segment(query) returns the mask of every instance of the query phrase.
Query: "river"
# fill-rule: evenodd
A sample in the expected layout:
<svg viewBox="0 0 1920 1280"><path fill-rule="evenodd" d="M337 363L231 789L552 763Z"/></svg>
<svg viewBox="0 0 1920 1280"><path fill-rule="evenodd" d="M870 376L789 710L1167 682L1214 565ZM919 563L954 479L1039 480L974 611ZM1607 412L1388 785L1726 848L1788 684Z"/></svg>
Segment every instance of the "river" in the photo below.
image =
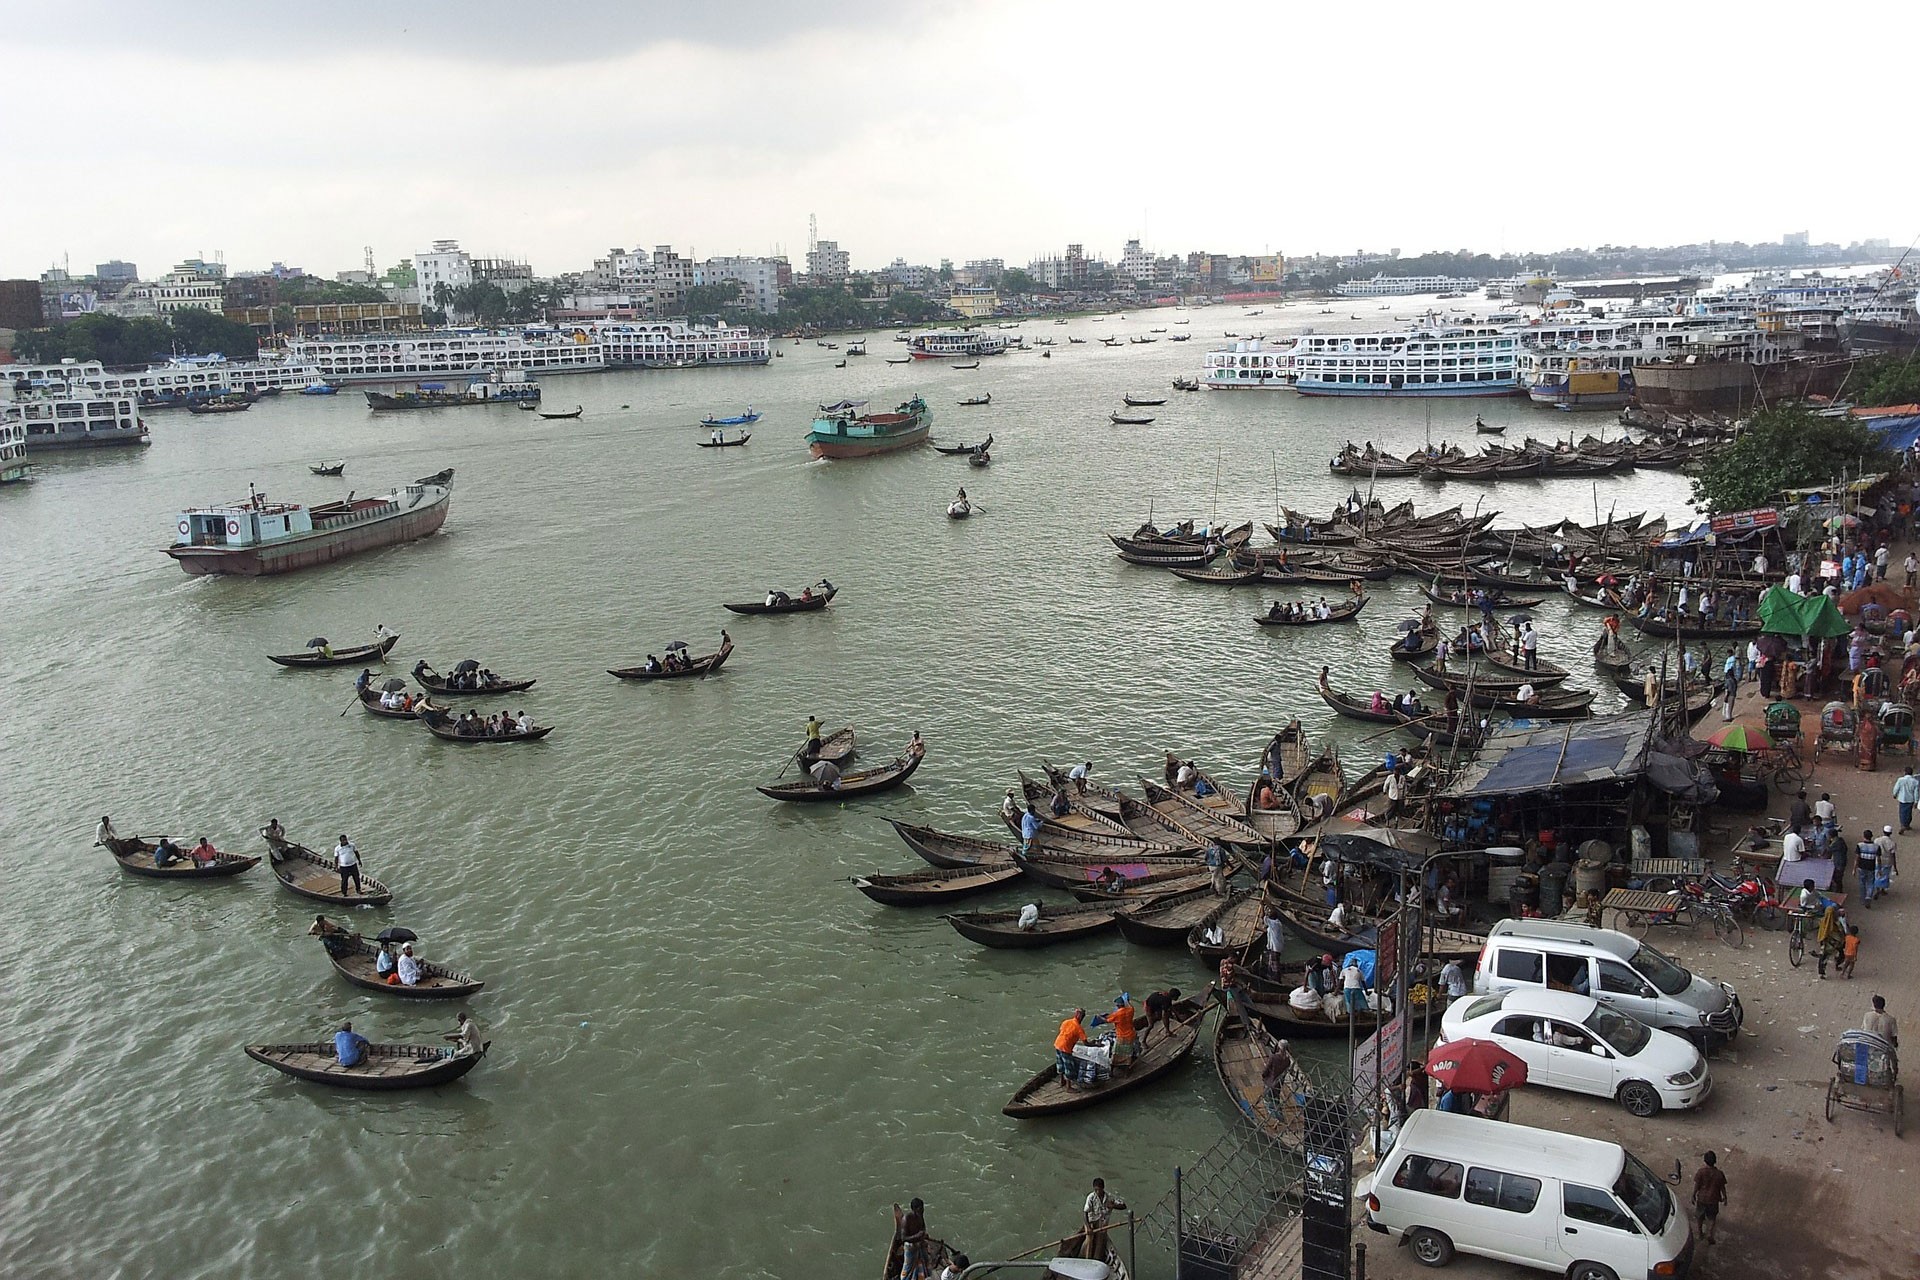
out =
<svg viewBox="0 0 1920 1280"><path fill-rule="evenodd" d="M1331 718L1310 688L1322 662L1355 690L1388 678L1387 642L1419 600L1411 581L1385 583L1358 626L1265 634L1250 619L1266 598L1122 564L1101 535L1156 518L1274 519L1276 500L1322 515L1351 488L1325 470L1342 441L1470 440L1475 410L1523 435L1617 430L1610 415L1568 417L1512 399L1427 405L1173 391L1150 427L1109 426L1123 392L1163 390L1224 333L1335 326L1304 302L1251 318L1241 306L1023 326L1056 346L956 369L884 363L903 349L878 332L865 358L788 341L768 368L558 376L544 382L548 409L584 405L580 421L550 422L505 407L373 415L358 394L280 397L227 417L151 414L152 448L35 459L35 479L0 495L0 675L8 688L4 785L7 1185L0 1246L10 1276L594 1274L753 1276L877 1274L893 1201L924 1196L933 1230L981 1257L1026 1248L1071 1227L1091 1176L1144 1209L1231 1115L1202 1052L1187 1072L1111 1106L1046 1124L1003 1119L998 1107L1039 1066L1066 1011L1208 976L1183 952L1133 949L1117 938L1033 953L982 951L927 914L871 905L846 878L919 867L882 816L997 837L993 807L1020 767L1090 758L1098 776L1124 784L1174 747L1244 786L1263 740L1294 714L1319 731ZM120 827L261 852L255 830L271 816L315 847L350 832L396 901L354 922L415 928L424 952L488 981L474 1006L494 1049L462 1084L431 1093L356 1096L296 1083L244 1058L243 1042L318 1038L346 1016L373 1039L431 1039L450 1027L454 1008L410 1007L344 985L305 931L313 913L261 868L226 883L167 886L123 876L89 841L102 812ZM160 554L179 508L247 492L311 499L375 490L449 466L458 469L451 516L440 536L290 577L190 579ZM467 750L352 708L351 671L285 672L263 658L319 635L354 644L382 623L402 634L388 672L472 657L539 687L504 704L559 728L540 746ZM845 806L779 806L752 790L779 770L809 714L856 726L867 759L892 756L918 728L930 746L912 789ZM1683 477L1470 485L1382 481L1383 499L1501 510L1501 524L1645 509L1687 514ZM817 402L855 396L887 408L917 391L935 407L937 439L996 437L989 470L923 451L858 462L809 462L801 439ZM706 653L725 624L739 647L718 678L628 687L604 674L680 638ZM718 606L828 576L842 592L826 615L738 619ZM1590 620L1556 600L1541 609L1544 655L1586 674ZM751 404L764 415L747 449L699 450L696 419ZM1349 722L1333 729L1357 760L1381 749ZM1165 327L1160 343L1104 348L1096 339ZM960 484L979 510L963 523L942 514ZM308 462L347 458L343 480L310 477Z"/></svg>

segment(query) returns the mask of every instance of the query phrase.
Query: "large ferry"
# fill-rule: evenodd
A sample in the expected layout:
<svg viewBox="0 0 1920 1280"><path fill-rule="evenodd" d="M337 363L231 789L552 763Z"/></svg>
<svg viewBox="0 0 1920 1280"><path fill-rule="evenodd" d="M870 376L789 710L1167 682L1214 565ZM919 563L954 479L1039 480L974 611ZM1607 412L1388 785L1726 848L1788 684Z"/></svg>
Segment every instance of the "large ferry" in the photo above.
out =
<svg viewBox="0 0 1920 1280"><path fill-rule="evenodd" d="M566 331L585 337L602 348L609 366L657 369L769 364L771 357L771 339L755 335L745 326L694 326L681 321L608 321Z"/></svg>
<svg viewBox="0 0 1920 1280"><path fill-rule="evenodd" d="M234 393L276 392L305 387L320 376L312 365L280 358L234 361L217 355L183 356L142 369L109 371L98 361L65 361L55 364L9 366L4 372L17 388L52 391L86 391L108 396L131 394L146 406L188 404Z"/></svg>
<svg viewBox="0 0 1920 1280"><path fill-rule="evenodd" d="M415 381L420 379L481 377L495 370L523 369L538 375L605 370L609 365L603 344L584 335L564 335L545 331L499 332L476 330L432 330L296 339L286 344L289 360L310 366L299 387L321 380L330 385L357 382Z"/></svg>
<svg viewBox="0 0 1920 1280"><path fill-rule="evenodd" d="M933 330L913 336L907 343L909 355L916 359L967 358L1004 354L1008 347L1007 340L999 334L965 330Z"/></svg>
<svg viewBox="0 0 1920 1280"><path fill-rule="evenodd" d="M224 574L250 576L277 574L322 564L365 551L429 536L441 528L449 511L453 470L449 469L377 496L333 501L310 507L299 503L272 502L249 486L249 497L237 502L185 510L176 514L176 542L164 550L190 575Z"/></svg>
<svg viewBox="0 0 1920 1280"><path fill-rule="evenodd" d="M28 472L24 431L23 426L10 417L0 419L0 484L23 480Z"/></svg>
<svg viewBox="0 0 1920 1280"><path fill-rule="evenodd" d="M1387 397L1474 397L1512 395L1521 392L1516 368L1521 339L1511 326L1461 325L1414 328L1389 332L1302 335L1294 351L1295 391L1308 396Z"/></svg>
<svg viewBox="0 0 1920 1280"><path fill-rule="evenodd" d="M1336 293L1343 297L1378 297L1449 293L1462 294L1480 289L1481 282L1472 278L1439 276L1389 276L1377 274L1369 279L1344 281L1336 286Z"/></svg>
<svg viewBox="0 0 1920 1280"><path fill-rule="evenodd" d="M67 391L63 388L22 397L16 388L16 398L0 404L0 422L19 427L27 451L34 452L112 446L135 446L149 443L149 435L134 397L127 395L95 395L82 390Z"/></svg>
<svg viewBox="0 0 1920 1280"><path fill-rule="evenodd" d="M1297 338L1270 343L1263 340L1243 340L1225 348L1211 350L1206 354L1201 381L1203 386L1212 389L1291 389L1295 375L1293 359Z"/></svg>

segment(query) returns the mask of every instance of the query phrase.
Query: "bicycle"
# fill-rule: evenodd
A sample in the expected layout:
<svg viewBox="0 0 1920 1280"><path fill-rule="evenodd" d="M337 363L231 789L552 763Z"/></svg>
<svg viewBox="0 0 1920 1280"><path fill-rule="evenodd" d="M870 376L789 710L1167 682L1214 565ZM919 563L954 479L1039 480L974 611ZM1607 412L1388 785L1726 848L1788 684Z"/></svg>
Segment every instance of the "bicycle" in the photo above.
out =
<svg viewBox="0 0 1920 1280"><path fill-rule="evenodd" d="M1791 966L1799 967L1804 960L1806 948L1806 933L1808 922L1816 918L1814 912L1795 910L1789 913L1788 957Z"/></svg>
<svg viewBox="0 0 1920 1280"><path fill-rule="evenodd" d="M1792 793L1804 785L1812 773L1800 755L1796 738L1776 739L1769 753L1772 758L1773 783L1781 793Z"/></svg>
<svg viewBox="0 0 1920 1280"><path fill-rule="evenodd" d="M1709 897L1696 901L1694 909L1696 917L1706 919L1711 923L1715 937L1730 947L1738 949L1744 945L1744 928L1736 913L1728 903Z"/></svg>

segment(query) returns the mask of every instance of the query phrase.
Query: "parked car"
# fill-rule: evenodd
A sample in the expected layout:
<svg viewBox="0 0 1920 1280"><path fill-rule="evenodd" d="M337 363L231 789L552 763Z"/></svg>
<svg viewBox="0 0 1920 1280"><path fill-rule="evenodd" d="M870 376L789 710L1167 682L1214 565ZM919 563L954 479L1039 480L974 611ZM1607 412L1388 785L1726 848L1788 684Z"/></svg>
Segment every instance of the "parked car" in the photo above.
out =
<svg viewBox="0 0 1920 1280"><path fill-rule="evenodd" d="M1696 1045L1680 1035L1655 1029L1586 995L1521 987L1498 993L1455 1000L1443 1013L1442 1026L1446 1040L1473 1038L1494 1042L1527 1063L1529 1083L1616 1099L1632 1114L1646 1119L1665 1109L1686 1109L1699 1105L1711 1092L1711 1079L1704 1056Z"/></svg>

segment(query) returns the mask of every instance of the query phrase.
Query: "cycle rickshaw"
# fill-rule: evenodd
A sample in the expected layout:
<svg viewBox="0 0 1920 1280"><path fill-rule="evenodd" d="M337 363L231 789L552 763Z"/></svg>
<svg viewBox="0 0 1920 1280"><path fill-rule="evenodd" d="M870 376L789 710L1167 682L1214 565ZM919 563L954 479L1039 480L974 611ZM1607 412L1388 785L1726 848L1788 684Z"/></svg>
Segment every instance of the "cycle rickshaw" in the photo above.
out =
<svg viewBox="0 0 1920 1280"><path fill-rule="evenodd" d="M1904 1108L1903 1089L1899 1081L1897 1049L1888 1039L1868 1031L1856 1029L1844 1032L1834 1052L1835 1073L1826 1090L1825 1118L1832 1123L1839 1108L1892 1115L1895 1136L1902 1136L1904 1129Z"/></svg>

